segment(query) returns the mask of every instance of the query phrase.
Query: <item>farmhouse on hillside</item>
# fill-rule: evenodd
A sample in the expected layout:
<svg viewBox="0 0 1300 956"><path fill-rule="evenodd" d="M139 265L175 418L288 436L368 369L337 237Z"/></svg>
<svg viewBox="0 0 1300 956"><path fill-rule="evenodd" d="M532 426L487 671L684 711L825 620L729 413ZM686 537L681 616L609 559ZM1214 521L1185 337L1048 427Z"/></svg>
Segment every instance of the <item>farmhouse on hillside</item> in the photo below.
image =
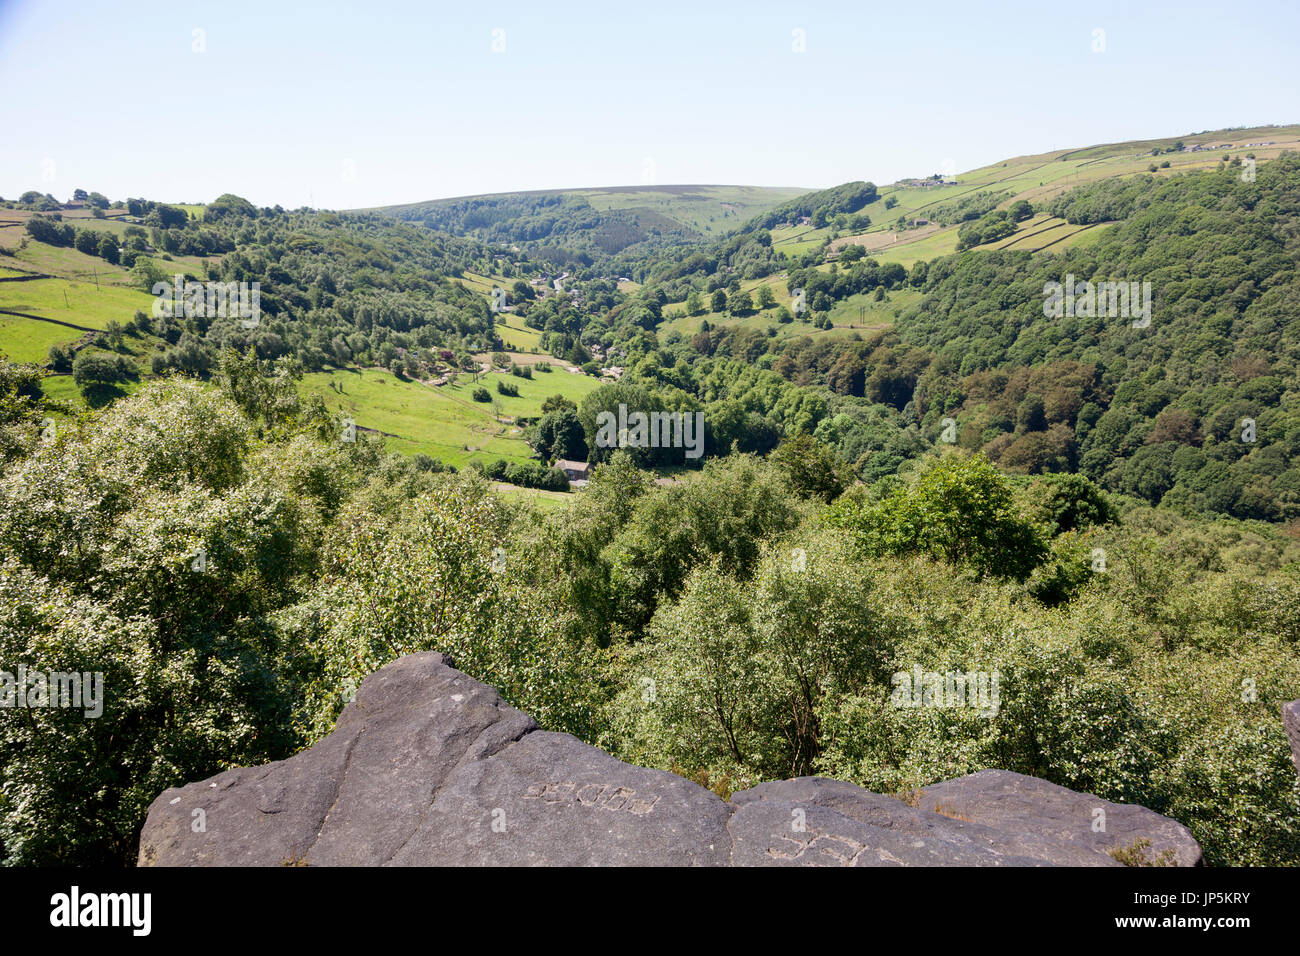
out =
<svg viewBox="0 0 1300 956"><path fill-rule="evenodd" d="M590 471L590 465L586 462L572 461L563 459L559 459L555 463L554 467L563 471L567 478L571 481L579 480L584 481L588 479Z"/></svg>

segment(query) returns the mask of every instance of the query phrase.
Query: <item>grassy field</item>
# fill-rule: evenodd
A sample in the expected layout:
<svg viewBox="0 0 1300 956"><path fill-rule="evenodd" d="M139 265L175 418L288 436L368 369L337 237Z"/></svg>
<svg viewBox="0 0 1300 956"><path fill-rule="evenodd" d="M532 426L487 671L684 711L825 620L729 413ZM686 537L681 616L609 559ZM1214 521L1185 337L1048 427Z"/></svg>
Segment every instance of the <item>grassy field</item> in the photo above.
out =
<svg viewBox="0 0 1300 956"><path fill-rule="evenodd" d="M51 346L65 344L79 338L82 333L66 327L23 317L0 314L0 355L11 362L45 364Z"/></svg>
<svg viewBox="0 0 1300 956"><path fill-rule="evenodd" d="M666 186L659 187L647 185L583 190L572 190L574 194L582 196L595 208L602 211L646 209L680 222L705 235L714 236L736 229L749 219L810 191L802 188L707 185Z"/></svg>
<svg viewBox="0 0 1300 956"><path fill-rule="evenodd" d="M581 492L558 492L549 490L524 488L502 482L493 482L493 490L509 499L526 501L538 511L546 512L564 508L574 500L574 495Z"/></svg>
<svg viewBox="0 0 1300 956"><path fill-rule="evenodd" d="M697 316L680 316L664 321L659 327L660 335L671 329L689 338L699 332L703 321L708 321L711 327L767 329L774 328L778 338L794 336L839 336L857 331L871 331L890 326L899 313L923 297L920 292L909 288L889 292L884 300L876 301L873 293L855 295L835 303L829 315L833 324L833 329L816 329L807 320L779 323L774 308L742 317L735 317L722 313L707 312ZM784 278L781 278L778 300L789 307L790 296L784 292Z"/></svg>
<svg viewBox="0 0 1300 956"><path fill-rule="evenodd" d="M707 321L711 328L744 328L765 329L771 326L779 328L801 327L805 330L811 330L809 323L793 322L783 326L777 322L775 308L742 316L733 316L723 312L706 311L700 314L692 316L680 315L681 308L669 311L672 317L666 319L657 327L660 334L673 330L688 338L700 331L702 323Z"/></svg>
<svg viewBox="0 0 1300 956"><path fill-rule="evenodd" d="M133 370L133 377L117 385L97 385L84 390L77 387L69 374L49 374L42 379L42 387L47 393L77 409L98 408L122 396L136 391L147 378L151 377L150 368L150 358L163 344L162 340L155 336L137 333L122 336L120 347L105 349L121 356ZM48 357L43 354L30 360L44 365Z"/></svg>
<svg viewBox="0 0 1300 956"><path fill-rule="evenodd" d="M112 319L124 324L138 309L149 313L153 300L148 294L102 281L98 288L93 282L52 278L20 282L0 282L0 308L58 320L89 329L104 329ZM45 363L51 345L71 343L81 338L85 332L70 327L27 317L0 314L0 353L13 361Z"/></svg>
<svg viewBox="0 0 1300 956"><path fill-rule="evenodd" d="M514 364L534 366L541 365L549 365L558 370L563 370L568 367L568 363L547 353L533 352L522 352L517 350L507 349L504 353ZM493 353L476 353L473 357L476 361L486 363L490 362ZM545 372L536 373L542 375L549 374Z"/></svg>
<svg viewBox="0 0 1300 956"><path fill-rule="evenodd" d="M455 280L466 288L479 293L491 301L493 289L497 287L501 287L508 290L515 280L497 276L487 276L467 271Z"/></svg>
<svg viewBox="0 0 1300 956"><path fill-rule="evenodd" d="M90 386L84 390L75 384L70 374L45 376L41 382L41 388L47 398L61 402L74 414L87 409L97 409L138 390L143 382L138 378L115 384L98 384ZM63 418L68 416L55 411L54 417Z"/></svg>
<svg viewBox="0 0 1300 956"><path fill-rule="evenodd" d="M1277 157L1283 150L1300 148L1300 126L1240 130L1229 133L1190 135L1159 140L1128 142L1018 157L959 174L955 184L927 187L881 186L878 199L861 210L873 219L866 236L888 232L898 219L928 219L935 207L982 191L1006 192L998 208L1005 208L1018 199L1026 199L1037 206L1068 189L1104 178L1148 173L1150 164L1157 164L1156 175L1167 176L1216 167L1222 157L1252 154L1262 163ZM950 226L931 236L909 238L904 232L897 241L870 254L882 262L898 262L906 266L955 251L957 226ZM831 229L796 226L772 230L773 248L794 257L836 235ZM1186 145L1216 146L1231 143L1231 148L1149 155L1153 148L1169 148L1179 139ZM996 245L1029 251L1049 247L1047 242L1013 242L1015 235ZM1054 250L1075 241L1072 234L1058 232L1046 238ZM1244 147L1245 143L1270 141L1275 145L1265 147ZM887 199L897 204L886 210ZM1167 160L1170 168L1158 167ZM934 170L917 173L924 177Z"/></svg>
<svg viewBox="0 0 1300 956"><path fill-rule="evenodd" d="M526 352L539 350L540 332L525 326L521 317L512 312L503 312L498 316L497 331L507 348ZM501 288L508 290L516 280L499 276L483 275L467 271L456 280L464 287L483 296L487 301L491 302L494 289Z"/></svg>
<svg viewBox="0 0 1300 956"><path fill-rule="evenodd" d="M1093 244L1100 240L1108 231L1114 227L1115 223L1103 223L1077 229L1070 235L1050 248L1056 251L1070 247L1085 247Z"/></svg>
<svg viewBox="0 0 1300 956"><path fill-rule="evenodd" d="M66 375L50 375L43 378L41 382L41 388L43 393L47 398L64 403L70 407L78 407L84 404L80 390L75 384L70 374Z"/></svg>
<svg viewBox="0 0 1300 956"><path fill-rule="evenodd" d="M101 281L98 286L92 281L51 278L22 282L0 283L0 308L29 313L101 330L112 320L123 322L132 318L137 309L149 314L154 301L153 296L137 290Z"/></svg>
<svg viewBox="0 0 1300 956"><path fill-rule="evenodd" d="M542 404L547 397L560 394L580 405L583 398L601 384L598 379L581 374L570 373L558 367L550 373L536 372L528 379L505 372L494 372L479 376L479 383L488 389L501 417L540 417ZM441 387L438 391L455 399L475 406L492 408L492 403L475 403L471 396L476 386L471 376L462 374L456 383ZM498 380L517 385L519 397L504 396L495 391Z"/></svg>
<svg viewBox="0 0 1300 956"><path fill-rule="evenodd" d="M675 330L684 335L693 335L698 331L701 322L707 320L711 326L758 328L777 327L779 335L782 330L801 326L808 330L807 323L794 322L783 325L777 322L775 307L746 316L736 317L724 312L715 312L709 309L695 316L684 315L684 303L672 303L664 308L665 317L658 327L660 332ZM788 273L782 272L764 278L740 280L740 288L753 297L758 287L764 285L770 288L777 305L790 309L794 299L787 289ZM705 294L702 298L707 307L711 297Z"/></svg>
<svg viewBox="0 0 1300 956"><path fill-rule="evenodd" d="M22 268L67 277L91 277L97 274L102 282L123 285L128 283L127 270L95 256L90 256L68 247L55 247L31 241L25 230L26 220L35 213L25 210L0 209L0 247L12 251ZM66 222L78 228L116 236L120 239L132 224L115 217L102 219L92 218L88 210L65 210L60 213ZM203 270L208 260L220 262L221 254L204 257L174 255L165 259L163 252L148 254L168 271L186 271L196 275ZM19 248L25 239L26 247Z"/></svg>
<svg viewBox="0 0 1300 956"><path fill-rule="evenodd" d="M876 300L873 293L862 293L836 302L829 314L836 329L845 328L852 330L875 329L891 325L897 314L921 299L924 295L918 290L908 288L888 292L883 300Z"/></svg>
<svg viewBox="0 0 1300 956"><path fill-rule="evenodd" d="M902 241L874 252L872 256L881 262L896 262L909 268L917 261L928 260L955 252L957 243L957 229L945 230L923 237L908 241L905 233Z"/></svg>
<svg viewBox="0 0 1300 956"><path fill-rule="evenodd" d="M101 258L82 253L70 247L57 247L29 241L24 248L17 250L13 256L17 268L64 277L83 277L92 280L97 276L101 286L106 284L126 286L129 282L126 270Z"/></svg>
<svg viewBox="0 0 1300 956"><path fill-rule="evenodd" d="M601 383L590 377L560 371L536 374L532 380L501 373L483 374L477 384L469 374L462 374L457 383L440 387L399 379L384 369L348 370L307 374L300 385L303 393L320 395L330 410L354 420L357 425L388 433L387 443L392 449L409 454L421 452L461 468L473 459L485 461L501 458L517 463L529 460L532 451L523 439L523 429L512 422L516 417L539 417L544 398L559 393L578 403ZM500 395L496 390L496 381L506 380L518 386L519 398ZM478 384L487 388L493 400L487 403L474 402L471 395Z"/></svg>
<svg viewBox="0 0 1300 956"><path fill-rule="evenodd" d="M540 337L541 333L536 330L525 327L521 318L513 313L504 313L495 328L508 349L526 352L534 352L540 349Z"/></svg>
<svg viewBox="0 0 1300 956"><path fill-rule="evenodd" d="M771 231L773 249L784 253L793 258L800 256L805 252L820 246L828 235L829 230L813 228L809 226L774 227Z"/></svg>
<svg viewBox="0 0 1300 956"><path fill-rule="evenodd" d="M329 409L363 427L376 429L387 434L386 442L389 447L407 454L424 453L461 468L480 450L488 453L476 457L521 460L527 458L527 448L518 436L518 430L494 420L484 406L467 406L452 399L433 387L399 379L386 371L349 369L342 371L307 374L300 385L303 393L320 395Z"/></svg>

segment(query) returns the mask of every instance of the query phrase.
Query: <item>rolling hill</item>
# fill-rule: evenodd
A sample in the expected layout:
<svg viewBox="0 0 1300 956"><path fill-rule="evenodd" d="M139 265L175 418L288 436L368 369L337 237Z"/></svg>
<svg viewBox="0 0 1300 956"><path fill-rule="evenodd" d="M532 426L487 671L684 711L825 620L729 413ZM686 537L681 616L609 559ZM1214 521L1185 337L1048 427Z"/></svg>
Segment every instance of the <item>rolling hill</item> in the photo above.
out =
<svg viewBox="0 0 1300 956"><path fill-rule="evenodd" d="M849 233L832 225L820 227L793 225L772 229L773 247L794 257L828 242L837 247L852 243L863 244L878 261L911 264L956 251L959 223L936 224L932 221L936 211L984 192L996 195L996 208L1004 210L1020 199L1037 206L1069 189L1103 179L1147 173L1154 163L1156 175L1171 176L1194 170L1214 168L1223 157L1251 153L1260 161L1273 159L1286 150L1300 149L1300 124L1205 132L1192 135L1100 145L1016 157L955 175L950 182L921 176L879 187L879 198L861 209L873 222L865 232ZM1062 221L1051 223L1040 219L1021 223L1007 244L1026 251L1069 243L1078 229L1065 229Z"/></svg>
<svg viewBox="0 0 1300 956"><path fill-rule="evenodd" d="M492 194L435 200L358 211L379 213L425 224L431 228L500 243L540 242L611 255L652 239L688 241L717 236L736 229L752 218L808 192L798 188L714 185L646 185Z"/></svg>

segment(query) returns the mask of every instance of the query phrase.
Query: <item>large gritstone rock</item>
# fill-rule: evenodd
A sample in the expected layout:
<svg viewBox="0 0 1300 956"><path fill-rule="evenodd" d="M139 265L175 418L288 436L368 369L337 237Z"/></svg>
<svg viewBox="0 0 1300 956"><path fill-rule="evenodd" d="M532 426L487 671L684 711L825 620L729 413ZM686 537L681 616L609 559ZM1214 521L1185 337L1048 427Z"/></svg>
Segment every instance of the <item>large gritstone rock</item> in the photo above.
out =
<svg viewBox="0 0 1300 956"><path fill-rule="evenodd" d="M530 717L506 705L497 691L452 668L441 653L404 656L367 678L327 739L283 762L232 771L161 794L150 808L140 844L140 865L1054 865L1120 865L1107 851L1149 840L1149 856L1188 865L1200 862L1200 848L1180 824L1140 807L1114 804L1017 774L987 771L926 789L916 807L839 781L811 777L763 784L733 795L730 803L680 776L627 764L568 735L542 731ZM1094 829L1098 809L1104 810L1104 829Z"/></svg>
<svg viewBox="0 0 1300 956"><path fill-rule="evenodd" d="M920 803L922 808L999 831L1012 840L1032 840L1040 855L1055 863L1086 866L1090 856L1101 857L1118 850L1131 858L1145 858L1147 863L1197 867L1202 864L1202 849L1184 825L1138 805L1113 803L1089 794L1076 792L1037 778L1000 770L986 770L925 788Z"/></svg>
<svg viewBox="0 0 1300 956"><path fill-rule="evenodd" d="M725 830L731 808L716 795L677 775L628 765L572 737L539 730L532 718L506 705L496 691L451 668L440 653L404 656L366 679L328 738L290 759L259 768L234 770L163 794L152 804L141 839L140 863L165 865L598 864L690 865L726 863L731 846ZM195 810L201 810L206 832L193 832Z"/></svg>

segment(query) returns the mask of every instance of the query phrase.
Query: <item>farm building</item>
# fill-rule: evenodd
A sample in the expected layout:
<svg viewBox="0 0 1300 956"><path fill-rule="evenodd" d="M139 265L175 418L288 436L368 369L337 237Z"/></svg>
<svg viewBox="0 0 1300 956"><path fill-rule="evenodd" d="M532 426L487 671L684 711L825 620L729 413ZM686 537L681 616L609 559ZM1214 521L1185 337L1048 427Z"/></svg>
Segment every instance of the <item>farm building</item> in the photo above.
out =
<svg viewBox="0 0 1300 956"><path fill-rule="evenodd" d="M590 465L586 462L582 462L559 459L555 463L554 467L562 471L570 481L580 480L584 481L588 479L590 472Z"/></svg>

